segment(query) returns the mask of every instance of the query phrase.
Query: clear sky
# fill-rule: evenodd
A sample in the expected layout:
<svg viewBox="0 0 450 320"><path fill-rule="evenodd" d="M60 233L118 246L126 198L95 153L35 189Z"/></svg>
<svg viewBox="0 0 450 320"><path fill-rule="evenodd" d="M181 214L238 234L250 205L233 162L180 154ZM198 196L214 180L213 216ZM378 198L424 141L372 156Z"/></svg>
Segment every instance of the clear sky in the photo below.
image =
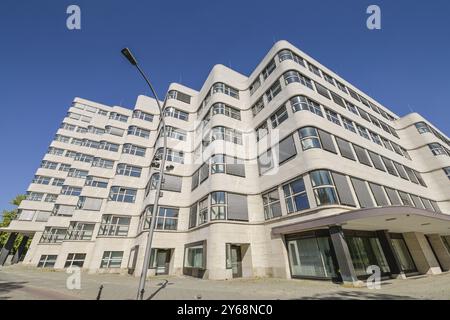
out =
<svg viewBox="0 0 450 320"><path fill-rule="evenodd" d="M125 46L131 47L154 83L161 98L170 82L177 82L199 89L213 65L219 63L226 65L244 74L249 74L276 40L286 39L401 116L413 111L420 113L448 135L450 126L450 0L418 1L401 0L379 1L351 0L234 1L192 0L177 1L159 0L144 1L132 0L123 1L103 0L40 1L0 0L0 126L1 130L0 183L0 210L9 208L8 201L17 194L25 192L73 98L77 96L109 105L119 105L132 108L137 95L148 93L142 80L120 54L120 49ZM366 9L371 3L381 6L382 29L373 31L366 29ZM66 9L72 3L81 7L81 31L69 31L66 27Z"/></svg>

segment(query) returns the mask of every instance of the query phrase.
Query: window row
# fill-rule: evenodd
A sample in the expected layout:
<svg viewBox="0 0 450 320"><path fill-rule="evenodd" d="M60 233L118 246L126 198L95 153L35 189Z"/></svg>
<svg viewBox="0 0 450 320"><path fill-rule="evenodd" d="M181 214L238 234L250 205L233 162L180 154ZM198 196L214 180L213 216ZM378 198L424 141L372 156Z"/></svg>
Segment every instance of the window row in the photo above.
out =
<svg viewBox="0 0 450 320"><path fill-rule="evenodd" d="M436 137L449 146L450 146L450 140L448 139L426 123L424 122L418 122L414 124L416 128L420 134L429 133L431 133L435 135Z"/></svg>
<svg viewBox="0 0 450 320"><path fill-rule="evenodd" d="M124 251L104 251L100 264L100 268L120 268L122 263L123 255ZM75 266L82 268L84 264L86 257L86 253L68 253L64 267L65 268L69 268ZM52 268L55 266L58 255L48 255L46 254L41 256L37 266L39 268Z"/></svg>

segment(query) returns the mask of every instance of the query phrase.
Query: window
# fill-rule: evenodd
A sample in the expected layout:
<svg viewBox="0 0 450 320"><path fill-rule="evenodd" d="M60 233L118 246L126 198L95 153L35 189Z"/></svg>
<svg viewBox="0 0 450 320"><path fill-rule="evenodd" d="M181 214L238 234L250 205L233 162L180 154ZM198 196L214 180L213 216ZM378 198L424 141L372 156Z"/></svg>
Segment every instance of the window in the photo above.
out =
<svg viewBox="0 0 450 320"><path fill-rule="evenodd" d="M377 154L370 151L368 151L370 157L375 168L382 171L386 171L384 167L380 156Z"/></svg>
<svg viewBox="0 0 450 320"><path fill-rule="evenodd" d="M168 99L175 99L185 103L189 104L192 97L186 94L175 90L172 90L168 92L167 100Z"/></svg>
<svg viewBox="0 0 450 320"><path fill-rule="evenodd" d="M70 137L62 135L57 134L56 136L55 134L55 139L53 140L65 143L69 143L70 139Z"/></svg>
<svg viewBox="0 0 450 320"><path fill-rule="evenodd" d="M348 91L351 97L358 101L360 101L358 94L356 92L349 88L347 88Z"/></svg>
<svg viewBox="0 0 450 320"><path fill-rule="evenodd" d="M165 131L161 131L161 136L167 136L167 137L182 141L186 141L187 134L186 131L170 126L165 126Z"/></svg>
<svg viewBox="0 0 450 320"><path fill-rule="evenodd" d="M67 230L67 228L47 227L46 226L40 240L40 243L59 243L63 241L65 237Z"/></svg>
<svg viewBox="0 0 450 320"><path fill-rule="evenodd" d="M270 116L271 124L272 124L272 128L276 128L278 126L288 118L288 114L285 106L284 105L281 107Z"/></svg>
<svg viewBox="0 0 450 320"><path fill-rule="evenodd" d="M74 206L64 205L60 204L56 204L53 209L52 214L54 216L58 216L71 217L76 207Z"/></svg>
<svg viewBox="0 0 450 320"><path fill-rule="evenodd" d="M111 236L126 237L128 234L130 222L131 218L129 217L110 215L103 215L98 235L103 236Z"/></svg>
<svg viewBox="0 0 450 320"><path fill-rule="evenodd" d="M334 172L331 172L332 176L334 184L334 185L336 189L340 204L343 205L352 206L356 206L356 203L353 197L350 187L349 183L346 176L342 174Z"/></svg>
<svg viewBox="0 0 450 320"><path fill-rule="evenodd" d="M443 168L443 170L448 179L450 179L450 167L447 167Z"/></svg>
<svg viewBox="0 0 450 320"><path fill-rule="evenodd" d="M332 91L330 91L330 93L334 102L339 105L345 109L346 107L345 103L343 98L342 98L338 95Z"/></svg>
<svg viewBox="0 0 450 320"><path fill-rule="evenodd" d="M66 157L70 158L75 159L76 155L77 157L77 152L69 150L68 149L65 155L65 157Z"/></svg>
<svg viewBox="0 0 450 320"><path fill-rule="evenodd" d="M223 83L215 83L212 87L212 92L213 94L218 93L222 93L230 96L236 99L239 99L239 92L238 90L227 85Z"/></svg>
<svg viewBox="0 0 450 320"><path fill-rule="evenodd" d="M65 185L63 187L62 185L61 194L63 195L74 196L78 196L81 194L82 188L78 187L71 186Z"/></svg>
<svg viewBox="0 0 450 320"><path fill-rule="evenodd" d="M181 192L182 186L182 177L178 176L166 174L164 176L164 180L161 186L161 190L171 191L176 192ZM148 190L155 190L159 179L159 173L157 172L153 174L152 175L149 182L150 183L149 187L150 189Z"/></svg>
<svg viewBox="0 0 450 320"><path fill-rule="evenodd" d="M334 80L331 76L326 73L322 72L324 79L329 83L334 86L335 84L334 85Z"/></svg>
<svg viewBox="0 0 450 320"><path fill-rule="evenodd" d="M381 157L384 164L389 174L396 176L398 176L398 174L394 166L394 164L391 160L384 157Z"/></svg>
<svg viewBox="0 0 450 320"><path fill-rule="evenodd" d="M189 220L189 228L192 228L196 226L197 222L197 202L190 207Z"/></svg>
<svg viewBox="0 0 450 320"><path fill-rule="evenodd" d="M127 134L129 135L133 135L147 139L148 139L150 135L150 131L136 126L130 126L128 129Z"/></svg>
<svg viewBox="0 0 450 320"><path fill-rule="evenodd" d="M111 126L105 126L105 133L106 133L117 136L122 137L124 134L125 130L123 129Z"/></svg>
<svg viewBox="0 0 450 320"><path fill-rule="evenodd" d="M371 131L369 131L369 133L373 141L379 145L382 146L382 143L379 135Z"/></svg>
<svg viewBox="0 0 450 320"><path fill-rule="evenodd" d="M182 151L178 151L171 149L167 149L166 156L166 161L175 162L183 164L184 162L184 154ZM162 159L163 157L163 148L158 148L156 152L155 153L155 159Z"/></svg>
<svg viewBox="0 0 450 320"><path fill-rule="evenodd" d="M68 268L73 266L77 266L81 268L83 267L86 256L86 254L84 253L69 253L67 257L67 259L64 268Z"/></svg>
<svg viewBox="0 0 450 320"><path fill-rule="evenodd" d="M319 116L323 117L323 116L320 105L314 101L304 96L296 96L290 99L290 101L293 112L295 112L303 110L308 110L315 114L319 115Z"/></svg>
<svg viewBox="0 0 450 320"><path fill-rule="evenodd" d="M365 181L358 179L354 178L350 178L352 183L357 197L361 208L365 208L374 207L374 203L371 197L370 192Z"/></svg>
<svg viewBox="0 0 450 320"><path fill-rule="evenodd" d="M121 122L125 122L125 124L128 120L128 116L115 112L110 112L109 117L109 119L116 120Z"/></svg>
<svg viewBox="0 0 450 320"><path fill-rule="evenodd" d="M103 200L102 198L96 198L90 197L80 196L77 205L77 209L80 209L94 211L99 211L101 208Z"/></svg>
<svg viewBox="0 0 450 320"><path fill-rule="evenodd" d="M323 86L316 82L315 81L315 86L318 93L323 96L327 98L327 99L331 99L329 93L328 89L327 89Z"/></svg>
<svg viewBox="0 0 450 320"><path fill-rule="evenodd" d="M102 135L106 133L105 129L100 128L92 126L88 126L87 131L87 132L98 135Z"/></svg>
<svg viewBox="0 0 450 320"><path fill-rule="evenodd" d="M133 113L132 118L140 119L145 121L152 122L154 117L153 115L140 110L134 110Z"/></svg>
<svg viewBox="0 0 450 320"><path fill-rule="evenodd" d="M54 186L58 186L58 187L63 185L65 181L64 179L58 178L53 178L52 185Z"/></svg>
<svg viewBox="0 0 450 320"><path fill-rule="evenodd" d="M386 187L384 187L385 190L391 203L391 205L402 205L400 198L397 193L396 190Z"/></svg>
<svg viewBox="0 0 450 320"><path fill-rule="evenodd" d="M281 85L279 80L276 80L269 89L265 92L265 96L266 96L268 102L272 101L281 91Z"/></svg>
<svg viewBox="0 0 450 320"><path fill-rule="evenodd" d="M127 164L121 163L117 165L116 173L119 175L129 176L134 177L140 177L141 175L142 168L140 167L134 166Z"/></svg>
<svg viewBox="0 0 450 320"><path fill-rule="evenodd" d="M188 121L189 114L186 112L173 107L166 107L164 110L164 116L171 117L181 120L186 121Z"/></svg>
<svg viewBox="0 0 450 320"><path fill-rule="evenodd" d="M201 242L203 243L197 243L188 245L187 244L185 248L184 261L184 267L187 268L193 268L206 269L206 261L205 242Z"/></svg>
<svg viewBox="0 0 450 320"><path fill-rule="evenodd" d="M273 59L272 59L265 68L262 72L262 75L264 79L265 81L268 77L276 68L275 60Z"/></svg>
<svg viewBox="0 0 450 320"><path fill-rule="evenodd" d="M50 268L54 267L55 263L56 263L57 255L41 255L40 259L37 266L39 268Z"/></svg>
<svg viewBox="0 0 450 320"><path fill-rule="evenodd" d="M313 91L313 87L311 79L303 75L297 71L292 70L284 73L283 75L286 85L290 84L291 83L296 82L300 83L309 88Z"/></svg>
<svg viewBox="0 0 450 320"><path fill-rule="evenodd" d="M253 116L256 116L264 107L264 103L262 98L260 98L254 103L252 107L251 106Z"/></svg>
<svg viewBox="0 0 450 320"><path fill-rule="evenodd" d="M404 168L408 176L410 181L416 184L419 184L419 182L416 176L411 168L404 166Z"/></svg>
<svg viewBox="0 0 450 320"><path fill-rule="evenodd" d="M44 200L45 202L49 202L52 203L56 202L56 200L58 196L58 194L47 194Z"/></svg>
<svg viewBox="0 0 450 320"><path fill-rule="evenodd" d="M385 148L391 151L393 151L393 148L390 142L390 141L383 137L381 137L382 142Z"/></svg>
<svg viewBox="0 0 450 320"><path fill-rule="evenodd" d="M300 177L291 182L284 185L283 186L284 195L286 203L288 213L296 212L310 208L307 196L303 178Z"/></svg>
<svg viewBox="0 0 450 320"><path fill-rule="evenodd" d="M349 111L359 116L358 110L356 106L351 103L347 101L345 101L348 109Z"/></svg>
<svg viewBox="0 0 450 320"><path fill-rule="evenodd" d="M87 139L83 139L82 146L90 148L98 149L100 144L98 141L95 141Z"/></svg>
<svg viewBox="0 0 450 320"><path fill-rule="evenodd" d="M64 122L60 125L60 129L62 129L70 131L74 131L76 127L76 126L71 124L65 123Z"/></svg>
<svg viewBox="0 0 450 320"><path fill-rule="evenodd" d="M302 147L303 150L307 150L313 148L321 148L320 137L319 139L318 133L316 128L312 127L306 127L299 129L299 131L298 131Z"/></svg>
<svg viewBox="0 0 450 320"><path fill-rule="evenodd" d="M331 175L329 171L323 170L318 170L310 173L313 190L316 200L317 205L319 206L323 205L338 204L338 200Z"/></svg>
<svg viewBox="0 0 450 320"><path fill-rule="evenodd" d="M119 145L117 144L106 141L101 141L99 144L99 149L106 150L104 151L118 152L119 148Z"/></svg>
<svg viewBox="0 0 450 320"><path fill-rule="evenodd" d="M69 172L71 169L71 165L67 164L65 164L61 163L58 170L61 171L65 172Z"/></svg>
<svg viewBox="0 0 450 320"><path fill-rule="evenodd" d="M33 201L42 201L42 199L44 195L44 193L34 192L32 192L28 191L27 193L26 200Z"/></svg>
<svg viewBox="0 0 450 320"><path fill-rule="evenodd" d="M359 146L353 144L353 147L354 149L359 162L362 164L369 166L372 166L371 162L370 162L369 158L365 149Z"/></svg>
<svg viewBox="0 0 450 320"><path fill-rule="evenodd" d="M48 185L50 182L51 177L35 175L34 180L33 178L32 183L39 184Z"/></svg>
<svg viewBox="0 0 450 320"><path fill-rule="evenodd" d="M199 225L203 224L207 222L208 222L208 197L205 197L205 198L199 201L198 204L198 221Z"/></svg>
<svg viewBox="0 0 450 320"><path fill-rule="evenodd" d="M376 118L371 115L369 115L372 123L376 126L380 128L381 128L380 122L379 122L377 118Z"/></svg>
<svg viewBox="0 0 450 320"><path fill-rule="evenodd" d="M447 155L447 154L443 146L438 143L432 143L428 145L431 151L435 156L442 155Z"/></svg>
<svg viewBox="0 0 450 320"><path fill-rule="evenodd" d="M387 198L384 193L382 186L373 183L369 183L370 188L375 199L377 206L388 206L389 204Z"/></svg>
<svg viewBox="0 0 450 320"><path fill-rule="evenodd" d="M291 135L281 140L283 141L280 141L276 148L278 152L278 161L280 165L286 161L296 156L297 154L294 139L292 135Z"/></svg>
<svg viewBox="0 0 450 320"><path fill-rule="evenodd" d="M68 172L68 176L70 177L77 178L86 178L88 171L84 170L77 169L73 168L70 168Z"/></svg>
<svg viewBox="0 0 450 320"><path fill-rule="evenodd" d="M155 228L158 230L177 230L178 219L179 213L179 208L163 207L159 207ZM146 208L145 212L146 218L143 228L148 229L150 228L153 208L152 204Z"/></svg>
<svg viewBox="0 0 450 320"><path fill-rule="evenodd" d="M343 92L347 94L348 94L347 89L345 85L336 80L335 80L337 87Z"/></svg>
<svg viewBox="0 0 450 320"><path fill-rule="evenodd" d="M341 117L343 124L344 128L354 133L356 133L356 129L352 121L346 118L341 116Z"/></svg>
<svg viewBox="0 0 450 320"><path fill-rule="evenodd" d="M284 49L278 53L279 61L281 62L285 60L292 60L301 65L305 68L305 64L304 59L297 55L291 51L287 49Z"/></svg>
<svg viewBox="0 0 450 320"><path fill-rule="evenodd" d="M222 114L226 116L237 120L241 120L240 110L237 109L229 106L223 103L216 103L211 106L212 116L213 116L217 114Z"/></svg>
<svg viewBox="0 0 450 320"><path fill-rule="evenodd" d="M130 203L134 203L136 199L137 190L135 189L126 188L117 186L113 186L110 191L109 198L110 201L123 202Z"/></svg>
<svg viewBox="0 0 450 320"><path fill-rule="evenodd" d="M108 178L104 178L91 176L87 176L85 181L85 185L88 186L102 188L107 188L107 187L109 180Z"/></svg>
<svg viewBox="0 0 450 320"><path fill-rule="evenodd" d="M242 145L242 133L236 130L229 128L221 126L216 126L218 127L213 127L212 130L211 141L220 140L228 141L229 142L233 142L231 143Z"/></svg>
<svg viewBox="0 0 450 320"><path fill-rule="evenodd" d="M261 140L264 136L268 135L269 131L267 121L266 119L260 126L256 128L256 135L257 141Z"/></svg>
<svg viewBox="0 0 450 320"><path fill-rule="evenodd" d="M123 146L122 153L127 154L129 154L144 157L146 152L146 148L131 144L124 144Z"/></svg>
<svg viewBox="0 0 450 320"><path fill-rule="evenodd" d="M330 121L338 125L341 125L338 114L335 112L325 108L325 110L326 118Z"/></svg>
<svg viewBox="0 0 450 320"><path fill-rule="evenodd" d="M352 150L351 145L349 142L338 137L335 137L339 149L342 156L348 159L353 160L355 161L356 159L354 155Z"/></svg>
<svg viewBox="0 0 450 320"><path fill-rule="evenodd" d="M114 165L114 162L115 161L102 158L94 158L92 163L92 167L98 167L108 169L112 169Z"/></svg>
<svg viewBox="0 0 450 320"><path fill-rule="evenodd" d="M264 212L265 219L268 220L277 217L281 217L282 213L280 202L280 198L279 194L278 189L274 189L262 195L263 200Z"/></svg>
<svg viewBox="0 0 450 320"><path fill-rule="evenodd" d="M259 171L260 175L263 175L274 167L273 156L272 158L272 153L271 149L270 149L265 152L259 155L258 158L258 163Z"/></svg>
<svg viewBox="0 0 450 320"><path fill-rule="evenodd" d="M104 251L100 266L100 268L120 268L122 261L123 255L123 251Z"/></svg>
<svg viewBox="0 0 450 320"><path fill-rule="evenodd" d="M87 163L92 163L94 157L90 155L79 153L78 152L75 156L74 160Z"/></svg>
<svg viewBox="0 0 450 320"><path fill-rule="evenodd" d="M91 240L92 237L95 224L86 223L78 222L71 222L68 229L66 234L65 239L72 240Z"/></svg>
<svg viewBox="0 0 450 320"><path fill-rule="evenodd" d="M321 77L321 76L319 68L312 64L308 62L308 69L315 74L320 77Z"/></svg>
<svg viewBox="0 0 450 320"><path fill-rule="evenodd" d="M81 126L77 127L76 132L81 133L87 133L88 131L88 129L84 127L79 127Z"/></svg>
<svg viewBox="0 0 450 320"><path fill-rule="evenodd" d="M254 82L250 85L249 89L250 91L250 95L254 95L252 94L260 87L261 83L260 79L258 78L260 77L256 78Z"/></svg>
<svg viewBox="0 0 450 320"><path fill-rule="evenodd" d="M211 220L224 220L226 217L226 193L222 191L220 192L215 192L211 193Z"/></svg>
<svg viewBox="0 0 450 320"><path fill-rule="evenodd" d="M403 166L403 165L400 164L396 162L393 162L395 167L396 168L398 173L399 173L400 177L406 180L408 180L408 177L406 172Z"/></svg>
<svg viewBox="0 0 450 320"><path fill-rule="evenodd" d="M369 140L370 140L369 135L366 128L361 126L358 124L356 124L358 131L359 134L363 137Z"/></svg>
<svg viewBox="0 0 450 320"><path fill-rule="evenodd" d="M56 155L58 156L62 156L64 153L64 149L57 148L53 147L49 147L47 153L50 154Z"/></svg>
<svg viewBox="0 0 450 320"><path fill-rule="evenodd" d="M413 207L414 206L411 200L410 199L409 195L407 193L400 191L398 191L400 198L403 204L404 205Z"/></svg>

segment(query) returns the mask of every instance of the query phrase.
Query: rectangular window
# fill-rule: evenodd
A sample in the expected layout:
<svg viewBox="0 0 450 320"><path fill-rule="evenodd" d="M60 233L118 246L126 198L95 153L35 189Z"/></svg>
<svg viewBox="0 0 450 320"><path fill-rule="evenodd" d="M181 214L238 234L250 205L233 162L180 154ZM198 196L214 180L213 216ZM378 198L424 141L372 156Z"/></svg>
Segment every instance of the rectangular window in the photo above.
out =
<svg viewBox="0 0 450 320"><path fill-rule="evenodd" d="M81 268L83 267L86 256L86 254L84 253L69 253L67 257L67 259L64 268L68 268L73 266L77 266Z"/></svg>
<svg viewBox="0 0 450 320"><path fill-rule="evenodd" d="M113 186L110 191L109 198L110 201L123 202L130 203L134 203L136 199L137 190L135 189L125 188L123 187Z"/></svg>
<svg viewBox="0 0 450 320"><path fill-rule="evenodd" d="M114 165L114 162L115 161L102 158L94 158L92 163L92 167L98 167L108 169L112 169Z"/></svg>
<svg viewBox="0 0 450 320"><path fill-rule="evenodd" d="M370 157L375 168L382 171L386 171L384 167L380 156L377 154L370 151L368 151Z"/></svg>
<svg viewBox="0 0 450 320"><path fill-rule="evenodd" d="M359 134L366 139L370 140L369 135L366 128L361 126L358 124L356 124L358 131Z"/></svg>
<svg viewBox="0 0 450 320"><path fill-rule="evenodd" d="M388 206L389 204L387 199L384 193L382 186L373 183L369 183L370 188L377 204L377 206Z"/></svg>
<svg viewBox="0 0 450 320"><path fill-rule="evenodd" d="M171 117L181 120L186 121L188 121L189 115L187 112L183 111L173 107L166 107L164 110L164 116Z"/></svg>
<svg viewBox="0 0 450 320"><path fill-rule="evenodd" d="M39 268L53 268L56 262L57 256L58 255L41 255L40 259L37 266Z"/></svg>
<svg viewBox="0 0 450 320"><path fill-rule="evenodd" d="M100 188L107 188L107 187L109 180L108 178L104 178L92 176L87 176L85 181L85 185L88 186Z"/></svg>
<svg viewBox="0 0 450 320"><path fill-rule="evenodd" d="M329 83L334 86L335 86L333 77L332 77L328 74L324 72L322 72L324 79Z"/></svg>
<svg viewBox="0 0 450 320"><path fill-rule="evenodd" d="M265 68L262 72L262 75L264 79L265 81L268 77L276 68L275 60L273 59L272 59Z"/></svg>
<svg viewBox="0 0 450 320"><path fill-rule="evenodd" d="M384 187L389 199L391 203L391 205L402 205L401 199L400 198L396 190L386 187Z"/></svg>
<svg viewBox="0 0 450 320"><path fill-rule="evenodd" d="M33 192L28 191L27 193L26 200L31 201L42 201L44 194L45 193Z"/></svg>
<svg viewBox="0 0 450 320"><path fill-rule="evenodd" d="M254 103L252 107L251 106L253 116L256 116L264 107L264 103L262 98L260 98Z"/></svg>
<svg viewBox="0 0 450 320"><path fill-rule="evenodd" d="M320 77L321 77L321 76L319 68L312 64L308 62L308 69L315 74Z"/></svg>
<svg viewBox="0 0 450 320"><path fill-rule="evenodd" d="M260 87L261 83L260 78L259 80L259 76L250 86L250 95L253 95L256 90Z"/></svg>
<svg viewBox="0 0 450 320"><path fill-rule="evenodd" d="M200 244L195 243L197 244L186 245L185 249L184 260L184 267L187 268L191 268L206 269L206 254L205 241Z"/></svg>
<svg viewBox="0 0 450 320"><path fill-rule="evenodd" d="M286 203L288 213L291 213L304 210L310 208L308 198L307 196L304 181L302 176L293 181L282 186Z"/></svg>
<svg viewBox="0 0 450 320"><path fill-rule="evenodd" d="M356 203L353 197L347 177L345 175L334 172L332 172L332 175L336 189L340 202L341 205L354 206L356 206Z"/></svg>
<svg viewBox="0 0 450 320"><path fill-rule="evenodd" d="M121 114L120 114L116 112L110 112L109 117L109 119L116 120L121 122L125 122L125 124L128 120L128 116Z"/></svg>
<svg viewBox="0 0 450 320"><path fill-rule="evenodd" d="M45 160L44 159L41 163L40 167L42 168L55 170L57 168L58 164L58 163Z"/></svg>
<svg viewBox="0 0 450 320"><path fill-rule="evenodd" d="M100 268L120 268L121 266L123 255L123 251L104 251L100 266Z"/></svg>
<svg viewBox="0 0 450 320"><path fill-rule="evenodd" d="M322 147L325 150L336 154L337 153L333 140L332 135L326 132L319 129L318 130L319 136L321 141Z"/></svg>
<svg viewBox="0 0 450 320"><path fill-rule="evenodd" d="M323 112L322 114L321 106L316 102L304 96L296 96L292 98L291 97L290 101L293 112L295 112L303 110L308 110L313 113L322 117L323 117Z"/></svg>
<svg viewBox="0 0 450 320"><path fill-rule="evenodd" d="M341 117L343 124L344 128L354 133L356 133L356 129L353 122L350 120L342 116Z"/></svg>
<svg viewBox="0 0 450 320"><path fill-rule="evenodd" d="M119 145L117 144L106 141L101 141L99 144L99 149L106 150L104 151L118 152L119 148Z"/></svg>
<svg viewBox="0 0 450 320"><path fill-rule="evenodd" d="M61 194L63 195L74 196L78 196L81 194L82 188L73 186L64 185L63 187L62 185Z"/></svg>
<svg viewBox="0 0 450 320"><path fill-rule="evenodd" d="M330 121L338 125L341 125L338 114L335 112L325 108L325 110L326 118Z"/></svg>
<svg viewBox="0 0 450 320"><path fill-rule="evenodd" d="M67 228L49 227L45 227L45 228L40 240L40 243L59 243L63 241L65 237L67 230Z"/></svg>
<svg viewBox="0 0 450 320"><path fill-rule="evenodd" d="M384 164L389 174L396 176L398 176L398 174L396 170L392 161L393 160L388 159L384 157L381 157Z"/></svg>
<svg viewBox="0 0 450 320"><path fill-rule="evenodd" d="M270 116L271 124L272 124L272 128L276 128L277 127L283 122L288 119L288 114L285 106L284 105L281 107Z"/></svg>
<svg viewBox="0 0 450 320"><path fill-rule="evenodd" d="M226 210L227 206L226 197L226 193L221 191L222 192L215 192L211 193L211 220L225 220L226 218Z"/></svg>
<svg viewBox="0 0 450 320"><path fill-rule="evenodd" d="M320 84L316 82L315 81L315 86L318 93L328 99L331 99L329 93L328 89L327 89L323 86Z"/></svg>
<svg viewBox="0 0 450 320"><path fill-rule="evenodd" d="M267 99L268 102L272 101L281 91L281 85L279 80L276 80L272 85L266 92L265 95Z"/></svg>
<svg viewBox="0 0 450 320"><path fill-rule="evenodd" d="M128 129L127 134L129 135L133 135L147 139L149 139L150 133L150 131L136 126L130 126Z"/></svg>
<svg viewBox="0 0 450 320"><path fill-rule="evenodd" d="M287 85L294 82L302 83L301 84L313 90L312 80L297 71L292 70L284 73L283 76L286 85Z"/></svg>
<svg viewBox="0 0 450 320"><path fill-rule="evenodd" d="M355 161L356 159L354 155L353 151L349 142L338 137L335 137L336 141L340 151L341 155L346 158Z"/></svg>
<svg viewBox="0 0 450 320"><path fill-rule="evenodd" d="M95 224L93 223L71 222L68 229L66 234L65 239L70 240L91 240L92 237Z"/></svg>
<svg viewBox="0 0 450 320"><path fill-rule="evenodd" d="M370 194L369 190L365 181L359 179L353 178L351 178L351 180L361 208L367 208L374 207L374 203L370 195Z"/></svg>
<svg viewBox="0 0 450 320"><path fill-rule="evenodd" d="M212 92L213 94L218 93L222 93L230 96L236 99L239 99L239 90L238 90L227 85L223 83L215 83L212 88Z"/></svg>
<svg viewBox="0 0 450 320"><path fill-rule="evenodd" d="M116 173L119 175L121 175L133 177L140 177L141 175L142 168L140 167L134 166L127 164L122 163L117 165Z"/></svg>
<svg viewBox="0 0 450 320"><path fill-rule="evenodd" d="M262 194L264 210L265 219L268 220L277 217L281 217L282 213L280 202L280 198L279 193L277 188L276 188L264 194Z"/></svg>
<svg viewBox="0 0 450 320"><path fill-rule="evenodd" d="M79 178L86 178L88 173L88 171L84 170L82 170L74 168L70 168L68 172L68 177Z"/></svg>
<svg viewBox="0 0 450 320"><path fill-rule="evenodd" d="M153 115L140 110L134 110L133 113L132 117L138 119L144 120L145 121L152 122L153 120Z"/></svg>
<svg viewBox="0 0 450 320"><path fill-rule="evenodd" d="M317 170L311 172L310 176L315 197L317 205L318 206L335 204L339 204L337 196L332 177L329 171L325 170Z"/></svg>
<svg viewBox="0 0 450 320"><path fill-rule="evenodd" d="M359 162L362 164L369 166L373 166L372 165L367 154L366 150L363 148L354 144L353 143L353 147L354 149Z"/></svg>
<svg viewBox="0 0 450 320"><path fill-rule="evenodd" d="M90 197L80 196L77 205L77 209L89 210L94 211L100 211L102 205L103 199L101 198L96 198Z"/></svg>
<svg viewBox="0 0 450 320"><path fill-rule="evenodd" d="M346 107L344 100L338 95L332 91L330 91L330 93L334 102L339 105L345 109Z"/></svg>
<svg viewBox="0 0 450 320"><path fill-rule="evenodd" d="M98 235L103 236L109 236L126 237L128 234L130 222L131 218L130 217L111 215L103 215Z"/></svg>
<svg viewBox="0 0 450 320"><path fill-rule="evenodd" d="M398 191L400 198L403 204L403 205L408 206L414 207L412 206L414 206L408 194L404 192L400 191Z"/></svg>
<svg viewBox="0 0 450 320"><path fill-rule="evenodd" d="M131 144L124 144L123 146L122 153L127 154L129 154L144 157L146 152L146 148Z"/></svg>
<svg viewBox="0 0 450 320"><path fill-rule="evenodd" d="M35 175L34 180L33 178L32 183L38 184L49 185L51 178L51 177Z"/></svg>
<svg viewBox="0 0 450 320"><path fill-rule="evenodd" d="M59 216L70 217L72 216L74 212L76 207L74 206L58 204L56 204L53 209L52 214L54 216Z"/></svg>

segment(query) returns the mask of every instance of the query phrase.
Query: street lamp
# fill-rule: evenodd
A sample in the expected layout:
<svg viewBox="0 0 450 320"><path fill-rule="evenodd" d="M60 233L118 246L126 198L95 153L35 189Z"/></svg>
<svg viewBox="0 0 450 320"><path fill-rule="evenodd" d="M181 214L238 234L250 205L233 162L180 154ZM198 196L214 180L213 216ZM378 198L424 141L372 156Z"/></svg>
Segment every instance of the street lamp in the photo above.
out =
<svg viewBox="0 0 450 320"><path fill-rule="evenodd" d="M159 167L159 178L157 182L155 199L152 210L152 217L146 245L143 266L141 273L137 295L137 299L142 300L145 290L145 284L150 258L152 243L154 230L157 214L159 200L162 181L164 180L164 173L167 150L167 138L165 132L165 124L163 112L167 99L165 99L162 107L155 91L147 76L144 73L139 66L136 59L128 48L125 48L120 51L132 65L136 67L148 85L157 103L159 109L163 135L163 153L160 166ZM169 169L174 169L171 165Z"/></svg>

